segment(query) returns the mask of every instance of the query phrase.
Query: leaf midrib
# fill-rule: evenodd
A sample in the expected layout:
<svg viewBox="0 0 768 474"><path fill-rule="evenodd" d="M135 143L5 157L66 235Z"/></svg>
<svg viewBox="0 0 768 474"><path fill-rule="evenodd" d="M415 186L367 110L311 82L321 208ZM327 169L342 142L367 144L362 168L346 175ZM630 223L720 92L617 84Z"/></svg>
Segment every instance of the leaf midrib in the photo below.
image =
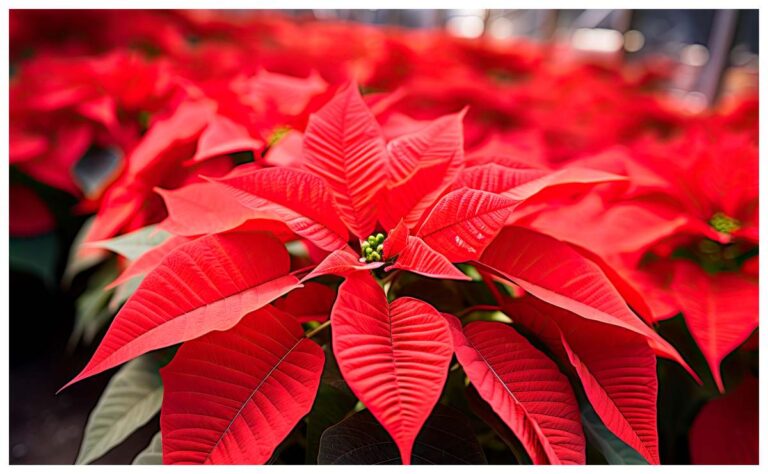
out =
<svg viewBox="0 0 768 474"><path fill-rule="evenodd" d="M224 438L229 432L235 421L241 416L243 411L263 385L285 360L298 346L306 338L301 336L297 341L277 362L267 373L244 401L227 426L222 432L218 440L214 444L209 451L202 463L205 464L209 461L211 456Z"/></svg>

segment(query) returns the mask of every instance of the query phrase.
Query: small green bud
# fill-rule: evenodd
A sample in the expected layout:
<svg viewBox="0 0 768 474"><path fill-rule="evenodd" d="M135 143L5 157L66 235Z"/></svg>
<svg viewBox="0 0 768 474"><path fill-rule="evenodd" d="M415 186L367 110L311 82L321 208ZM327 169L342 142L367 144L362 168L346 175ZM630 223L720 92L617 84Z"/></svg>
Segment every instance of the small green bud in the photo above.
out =
<svg viewBox="0 0 768 474"><path fill-rule="evenodd" d="M379 242L377 242L375 237L373 236L369 236L367 239L368 243L372 246L376 245Z"/></svg>
<svg viewBox="0 0 768 474"><path fill-rule="evenodd" d="M383 252L383 244L379 244L376 249L376 252L380 254L384 253Z"/></svg>
<svg viewBox="0 0 768 474"><path fill-rule="evenodd" d="M381 257L379 253L374 251L369 256L372 261L381 261Z"/></svg>
<svg viewBox="0 0 768 474"><path fill-rule="evenodd" d="M365 247L364 251L367 256L371 255L374 251L371 247Z"/></svg>
<svg viewBox="0 0 768 474"><path fill-rule="evenodd" d="M385 237L383 233L378 233L376 236L377 243L381 243L384 241Z"/></svg>
<svg viewBox="0 0 768 474"><path fill-rule="evenodd" d="M369 247L370 247L371 244L366 240L361 243L361 248L364 250Z"/></svg>
<svg viewBox="0 0 768 474"><path fill-rule="evenodd" d="M737 231L741 229L741 223L736 219L729 216L722 212L716 212L711 218L709 222L710 226L720 233L724 233L729 234Z"/></svg>

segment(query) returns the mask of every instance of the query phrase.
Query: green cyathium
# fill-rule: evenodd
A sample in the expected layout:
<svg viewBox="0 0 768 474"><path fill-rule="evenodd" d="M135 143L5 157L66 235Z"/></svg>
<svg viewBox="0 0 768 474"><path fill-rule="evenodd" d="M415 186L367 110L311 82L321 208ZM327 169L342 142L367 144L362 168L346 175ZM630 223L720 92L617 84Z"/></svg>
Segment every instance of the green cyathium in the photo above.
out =
<svg viewBox="0 0 768 474"><path fill-rule="evenodd" d="M367 239L361 242L361 254L363 259L368 263L382 261L383 257L383 243L386 236L382 233L378 233L368 237Z"/></svg>
<svg viewBox="0 0 768 474"><path fill-rule="evenodd" d="M712 228L721 233L729 234L738 231L741 227L741 223L736 219L729 216L722 212L716 212L710 219L709 223Z"/></svg>

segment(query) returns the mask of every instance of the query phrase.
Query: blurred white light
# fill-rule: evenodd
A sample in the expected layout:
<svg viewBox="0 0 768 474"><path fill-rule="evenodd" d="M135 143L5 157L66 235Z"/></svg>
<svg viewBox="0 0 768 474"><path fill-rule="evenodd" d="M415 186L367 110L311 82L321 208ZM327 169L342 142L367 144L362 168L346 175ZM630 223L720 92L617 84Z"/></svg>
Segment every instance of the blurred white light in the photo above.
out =
<svg viewBox="0 0 768 474"><path fill-rule="evenodd" d="M690 113L700 113L704 111L707 107L707 97L703 93L696 91L691 91L686 94L684 100L686 107Z"/></svg>
<svg viewBox="0 0 768 474"><path fill-rule="evenodd" d="M709 51L705 46L698 44L692 44L684 47L681 52L681 61L685 64L696 67L704 66L709 61Z"/></svg>
<svg viewBox="0 0 768 474"><path fill-rule="evenodd" d="M501 39L509 38L513 36L513 32L514 24L510 19L503 17L499 17L492 21L489 27L489 33L492 37L496 38Z"/></svg>
<svg viewBox="0 0 768 474"><path fill-rule="evenodd" d="M645 40L644 35L640 31L634 30L628 30L624 35L624 49L628 52L636 52L640 50L644 46Z"/></svg>
<svg viewBox="0 0 768 474"><path fill-rule="evenodd" d="M571 40L573 47L580 50L609 53L618 51L622 46L623 42L623 38L622 34L615 30L596 28L580 28L575 31Z"/></svg>
<svg viewBox="0 0 768 474"><path fill-rule="evenodd" d="M484 28L483 20L477 16L459 16L448 19L446 26L450 33L456 36L470 38L476 38L482 35Z"/></svg>

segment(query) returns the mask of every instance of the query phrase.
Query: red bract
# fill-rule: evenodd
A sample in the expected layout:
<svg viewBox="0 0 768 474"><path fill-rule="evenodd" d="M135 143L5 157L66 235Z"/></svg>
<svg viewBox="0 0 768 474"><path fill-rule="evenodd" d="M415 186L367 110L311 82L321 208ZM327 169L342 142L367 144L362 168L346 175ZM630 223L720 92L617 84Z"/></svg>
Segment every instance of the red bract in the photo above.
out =
<svg viewBox="0 0 768 474"><path fill-rule="evenodd" d="M454 316L447 316L451 324L457 358L464 368L468 377L481 395L518 436L535 464L583 464L585 460L585 442L580 423L577 403L566 378L558 369L555 363L535 348L524 338L507 325L493 322L472 322L462 330L460 322ZM537 373L536 377L530 377L531 373Z"/></svg>
<svg viewBox="0 0 768 474"><path fill-rule="evenodd" d="M156 122L127 159L128 165L121 176L105 195L103 203L89 232L88 241L100 240L156 222L161 218L164 211L158 197L153 192L154 186L169 185L165 180L172 180L178 185L188 179L195 179L199 169L186 176L178 171L182 163L194 154L195 141L203 130L214 111L215 106L211 102L200 101L184 103L169 117ZM209 167L208 173L221 174L229 170L229 163L222 162Z"/></svg>
<svg viewBox="0 0 768 474"><path fill-rule="evenodd" d="M686 134L666 144L649 143L642 147L638 146L636 159L653 173L660 177L664 186L661 192L674 198L670 206L690 219L691 232L727 244L735 239L744 239L755 242L757 237L758 163L758 152L756 144L748 134L718 132L718 121L712 120L687 130Z"/></svg>
<svg viewBox="0 0 768 474"><path fill-rule="evenodd" d="M307 169L324 178L332 190L336 205L345 224L362 240L373 232L376 224L378 195L384 183L386 158L385 142L377 123L353 83L345 92L338 95L309 120L304 141L304 163Z"/></svg>
<svg viewBox="0 0 768 474"><path fill-rule="evenodd" d="M758 285L754 278L732 273L707 274L690 262L678 262L675 267L674 276L671 287L679 307L683 309L686 323L694 339L700 348L709 365L718 388L724 392L724 387L720 371L720 365L723 359L743 343L758 326Z"/></svg>
<svg viewBox="0 0 768 474"><path fill-rule="evenodd" d="M595 411L614 434L651 462L659 463L658 440L656 425L656 401L657 389L655 356L642 337L609 325L582 321L572 313L556 308L532 297L506 301L503 309L535 335L565 363L571 365L583 385L585 393ZM601 344L595 344L596 339L602 340Z"/></svg>
<svg viewBox="0 0 768 474"><path fill-rule="evenodd" d="M116 52L105 56L63 60L43 56L26 63L13 79L10 94L13 125L10 136L10 163L17 165L20 170L39 181L78 196L98 200L105 187L120 171L122 164L95 163L110 170L95 183L83 182L89 177L76 172L75 165L93 148L114 149L120 155L128 153L139 139L139 115L156 113L171 99L174 89L168 65L160 62L151 62L129 52ZM130 69L133 80L127 81L124 75Z"/></svg>
<svg viewBox="0 0 768 474"><path fill-rule="evenodd" d="M587 319L616 326L646 337L661 354L675 359L684 364L676 350L648 327L632 312L618 292L598 266L566 244L543 234L513 226L508 228L480 259L480 263L520 286L529 293L558 307L566 309ZM512 260L508 257L513 250L518 256Z"/></svg>
<svg viewBox="0 0 768 474"><path fill-rule="evenodd" d="M551 172L509 159L493 165L482 159L467 164L463 148L462 113L444 116L388 141L354 84L346 87L308 119L301 153L290 167L270 167L259 161L205 182L192 182L172 191L161 191L169 214L160 227L177 235L133 262L121 279L149 272L115 319L90 363L70 384L157 348L184 343L162 375L167 385L161 419L165 462L216 463L263 463L311 406L321 373L322 357L316 344L300 333L299 322L330 320L306 335L311 338L330 323L333 353L346 384L395 441L403 463L411 463L414 441L443 393L453 352L477 391L521 441L534 463L585 463L585 440L573 387L554 361L520 333L542 340L583 385L589 401L607 429L651 463L659 463L655 422L656 377L653 351L685 364L675 350L632 311L623 298L638 301L638 296L600 258L544 234L513 225L521 208L578 194L598 184L625 180L612 174L584 169ZM499 321L463 323L416 297L399 296L398 278L454 281L453 285L486 285L500 309L515 321L515 328ZM138 150L154 147L158 153L176 153L198 138L212 112L204 105L190 105L171 119L168 133L150 132ZM243 138L224 122L217 124L213 149L229 150ZM331 311L332 290L325 280L307 281L328 274L344 277ZM314 250L291 264L284 243ZM156 153L142 167L139 159L136 177L152 168ZM491 277L528 295L499 288Z"/></svg>
<svg viewBox="0 0 768 474"><path fill-rule="evenodd" d="M295 233L310 240L319 247L329 251L338 249L346 245L349 232L335 210L332 191L323 179L311 173L287 168L270 168L218 181L230 190L230 204L226 201L222 204L243 207L269 215L282 221ZM211 209L214 214L218 211Z"/></svg>
<svg viewBox="0 0 768 474"><path fill-rule="evenodd" d="M125 362L146 352L196 338L215 330L219 331L231 328L246 314L263 306L298 286L298 280L288 273L289 267L288 255L279 241L267 234L255 233L235 233L207 236L180 246L169 253L147 276L134 294L120 311L88 365L70 384ZM260 248L264 253L257 254L249 250L253 247Z"/></svg>
<svg viewBox="0 0 768 474"><path fill-rule="evenodd" d="M467 276L450 263L452 262L444 255L431 247L420 238L413 236L409 236L406 245L398 254L395 263L385 268L386 271L397 269L407 270L422 275L437 278L465 280L470 280Z"/></svg>
<svg viewBox="0 0 768 474"><path fill-rule="evenodd" d="M54 220L53 215L44 202L30 188L20 185L12 185L9 191L9 207L10 211L9 220L9 232L11 236L32 236L41 234L51 230L54 226Z"/></svg>
<svg viewBox="0 0 768 474"><path fill-rule="evenodd" d="M315 76L305 79L289 78L261 71L252 77L240 77L232 81L203 83L200 88L190 87L187 93L190 97L169 116L155 121L141 142L127 158L128 167L107 194L89 235L89 240L100 240L122 232L158 222L164 217L164 209L155 192L155 188L174 189L189 183L201 181L201 177L220 177L232 169L235 163L230 154L241 152L259 154L270 136L260 136L261 133L273 133L278 127L287 125L310 104L311 99L326 90L326 84ZM179 222L189 221L181 218Z"/></svg>
<svg viewBox="0 0 768 474"><path fill-rule="evenodd" d="M186 344L179 350L172 362L162 370L164 393L161 427L163 434L163 461L167 464L229 464L262 463L268 461L277 445L310 409L319 383L324 359L323 351L316 343L304 337L301 327L291 315L268 306L247 316L235 327L225 332L214 332Z"/></svg>
<svg viewBox="0 0 768 474"><path fill-rule="evenodd" d="M693 423L690 433L690 451L692 463L712 465L757 464L759 457L759 413L758 380L749 375L734 391L721 398L713 400L702 407Z"/></svg>
<svg viewBox="0 0 768 474"><path fill-rule="evenodd" d="M519 201L494 193L463 188L447 195L437 203L418 231L418 235L432 247L441 251L452 261L459 262L477 258L492 239L504 225L513 208Z"/></svg>
<svg viewBox="0 0 768 474"><path fill-rule="evenodd" d="M286 296L274 302L274 306L295 316L299 321L303 323L311 321L323 322L330 317L331 309L336 297L336 293L332 288L318 283L310 282L305 282L302 287L292 291Z"/></svg>
<svg viewBox="0 0 768 474"><path fill-rule="evenodd" d="M411 298L398 298L389 304L383 290L369 274L359 273L348 278L341 286L331 315L334 343L334 352L342 374L352 390L390 434L398 446L404 464L410 464L413 442L440 395L451 359L453 346L446 322L434 308L424 302Z"/></svg>

